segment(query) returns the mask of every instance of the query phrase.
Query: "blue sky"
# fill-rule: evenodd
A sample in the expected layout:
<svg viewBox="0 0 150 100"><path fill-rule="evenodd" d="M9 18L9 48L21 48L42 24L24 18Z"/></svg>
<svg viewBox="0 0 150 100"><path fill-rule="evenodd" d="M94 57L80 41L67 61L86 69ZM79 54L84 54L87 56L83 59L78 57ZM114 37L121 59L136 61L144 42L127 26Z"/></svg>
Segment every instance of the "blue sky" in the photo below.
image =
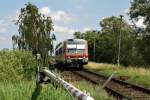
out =
<svg viewBox="0 0 150 100"><path fill-rule="evenodd" d="M11 36L14 34L18 34L18 30L17 32L18 27L14 24L14 20L16 20L19 13L20 8L25 7L25 3L31 2L36 5L41 13L46 15L47 16L51 16L53 20L54 26L54 30L52 33L56 34L57 41L54 43L57 43L64 40L68 38L72 38L73 34L73 32L78 31L84 31L92 29L100 30L99 23L99 21L103 19L104 17L108 17L113 15L115 16L119 16L120 14L124 14L127 9L129 8L131 0L3 0L5 1L1 1L0 6L1 7L0 12L0 49L7 48L12 48Z"/></svg>

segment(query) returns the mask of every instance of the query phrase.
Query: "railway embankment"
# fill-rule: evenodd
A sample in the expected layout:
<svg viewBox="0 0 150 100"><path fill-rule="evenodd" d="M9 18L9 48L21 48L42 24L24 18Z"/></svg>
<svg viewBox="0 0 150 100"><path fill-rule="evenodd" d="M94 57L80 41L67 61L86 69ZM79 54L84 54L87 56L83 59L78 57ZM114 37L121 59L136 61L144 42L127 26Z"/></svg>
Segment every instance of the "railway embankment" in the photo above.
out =
<svg viewBox="0 0 150 100"><path fill-rule="evenodd" d="M88 94L94 98L96 100L115 100L112 96L107 93L107 91L105 91L101 85L97 85L93 84L89 81L88 81L82 77L81 77L77 74L74 73L72 69L71 71L63 71L61 74L62 78L76 87L82 91ZM75 69L74 71L76 71Z"/></svg>
<svg viewBox="0 0 150 100"><path fill-rule="evenodd" d="M21 51L15 50L17 51L11 50L7 50L9 51L0 51L0 100L71 100L71 97L66 90L64 90L61 86L56 89L57 88L50 83L46 84L41 84L41 85L37 87L36 84L36 71L37 69L35 57L33 56L31 52L25 51ZM112 99L102 88L94 86L91 84L86 82L80 81L73 81L75 82L70 82L78 88L82 90L91 93L89 94L95 98L95 100L112 100Z"/></svg>
<svg viewBox="0 0 150 100"><path fill-rule="evenodd" d="M61 88L57 88L57 89L51 84L43 85L45 84L43 84L38 87L36 87L36 79L35 81L37 67L36 65L35 58L32 54L31 52L27 51L9 50L5 51L0 51L0 100L71 100L71 96L65 90Z"/></svg>
<svg viewBox="0 0 150 100"><path fill-rule="evenodd" d="M130 83L137 84L147 88L150 88L150 68L147 67L147 68L131 66L126 67L122 66L112 65L114 64L109 64L99 63L89 62L89 64L84 67L84 68L97 73L103 74L109 76L113 73L115 73L114 76L114 78L120 79L121 80L126 81Z"/></svg>

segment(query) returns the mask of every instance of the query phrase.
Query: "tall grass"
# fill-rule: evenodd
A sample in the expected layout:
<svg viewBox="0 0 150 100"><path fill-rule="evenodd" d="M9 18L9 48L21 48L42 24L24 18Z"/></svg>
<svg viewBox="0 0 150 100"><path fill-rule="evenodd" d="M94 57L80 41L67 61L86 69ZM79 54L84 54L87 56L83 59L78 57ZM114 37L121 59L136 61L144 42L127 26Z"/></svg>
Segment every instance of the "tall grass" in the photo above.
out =
<svg viewBox="0 0 150 100"><path fill-rule="evenodd" d="M61 87L58 87L57 89L51 84L42 84L37 88L33 80L32 82L27 81L13 82L2 81L4 82L0 82L0 100L72 100L71 96L69 94L66 90ZM84 81L80 82L73 82L72 84L83 91L85 91L91 95L95 100L113 100L113 98L108 95L100 86L93 85Z"/></svg>
<svg viewBox="0 0 150 100"><path fill-rule="evenodd" d="M80 81L82 82L75 82L73 83L75 86L83 91L84 91L90 94L90 96L91 96L96 100L113 100L113 98L108 95L105 90L103 90L101 86L90 84L92 83L88 83L84 81Z"/></svg>
<svg viewBox="0 0 150 100"><path fill-rule="evenodd" d="M71 97L65 90L61 88L57 88L57 89L50 84L48 84L44 85L44 84L39 86L37 89L36 86L34 82L16 82L18 83L12 82L14 83L10 82L0 82L0 100L71 100Z"/></svg>
<svg viewBox="0 0 150 100"><path fill-rule="evenodd" d="M141 68L129 66L128 67L120 66L119 67L116 65L111 64L97 63L90 62L87 66L84 67L90 70L96 70L101 73L108 75L112 74L115 70L116 72L115 76L117 77L122 76L128 76L131 78L128 81L132 83L137 84L144 85L146 87L150 87L150 68Z"/></svg>
<svg viewBox="0 0 150 100"><path fill-rule="evenodd" d="M36 87L35 83L36 67L36 63L35 58L30 51L24 51L12 50L10 51L0 51L0 100L71 100L71 97L67 91L60 87L57 89L51 84L41 85L38 87ZM111 100L102 88L98 87L92 87L94 86L87 84L89 83L81 82L76 82L72 84L74 84L78 87L83 90L89 91L92 96L97 100Z"/></svg>

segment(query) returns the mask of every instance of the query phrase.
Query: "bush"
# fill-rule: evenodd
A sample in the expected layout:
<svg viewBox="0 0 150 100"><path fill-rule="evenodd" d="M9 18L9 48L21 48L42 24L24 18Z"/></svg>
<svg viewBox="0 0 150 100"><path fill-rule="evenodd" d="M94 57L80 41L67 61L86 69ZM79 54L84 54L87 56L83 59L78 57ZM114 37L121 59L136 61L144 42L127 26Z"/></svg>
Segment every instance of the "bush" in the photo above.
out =
<svg viewBox="0 0 150 100"><path fill-rule="evenodd" d="M36 69L36 62L35 58L32 54L31 52L27 51L12 50L8 50L6 51L0 51L0 80L4 81L5 80L15 81L18 80L30 80L34 78L35 77Z"/></svg>

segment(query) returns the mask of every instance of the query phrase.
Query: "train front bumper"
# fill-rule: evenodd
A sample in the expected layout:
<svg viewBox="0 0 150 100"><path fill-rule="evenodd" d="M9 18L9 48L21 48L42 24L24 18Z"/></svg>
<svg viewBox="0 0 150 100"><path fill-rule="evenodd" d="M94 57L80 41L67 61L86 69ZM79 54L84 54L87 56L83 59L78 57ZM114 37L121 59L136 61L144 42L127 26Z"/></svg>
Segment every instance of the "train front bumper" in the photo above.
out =
<svg viewBox="0 0 150 100"><path fill-rule="evenodd" d="M66 61L66 63L71 64L87 64L88 62L88 58L76 58L78 59L67 58Z"/></svg>

